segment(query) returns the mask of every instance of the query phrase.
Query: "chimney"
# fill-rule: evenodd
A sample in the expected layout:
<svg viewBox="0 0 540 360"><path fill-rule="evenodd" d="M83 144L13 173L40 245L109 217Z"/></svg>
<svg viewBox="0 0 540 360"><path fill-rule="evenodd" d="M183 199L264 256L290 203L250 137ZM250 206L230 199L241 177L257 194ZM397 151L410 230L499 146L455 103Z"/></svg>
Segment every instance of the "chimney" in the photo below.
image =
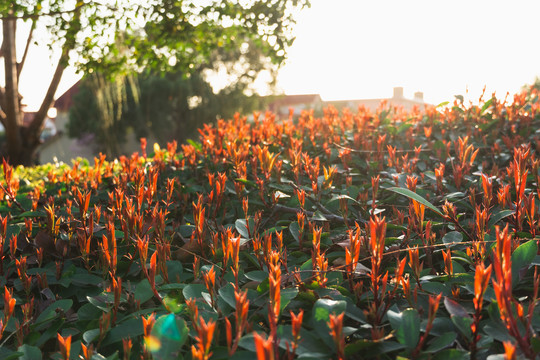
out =
<svg viewBox="0 0 540 360"><path fill-rule="evenodd" d="M393 90L393 98L403 98L403 87L394 87Z"/></svg>
<svg viewBox="0 0 540 360"><path fill-rule="evenodd" d="M418 101L422 101L422 102L424 101L423 96L423 92L415 92L414 95L414 99Z"/></svg>

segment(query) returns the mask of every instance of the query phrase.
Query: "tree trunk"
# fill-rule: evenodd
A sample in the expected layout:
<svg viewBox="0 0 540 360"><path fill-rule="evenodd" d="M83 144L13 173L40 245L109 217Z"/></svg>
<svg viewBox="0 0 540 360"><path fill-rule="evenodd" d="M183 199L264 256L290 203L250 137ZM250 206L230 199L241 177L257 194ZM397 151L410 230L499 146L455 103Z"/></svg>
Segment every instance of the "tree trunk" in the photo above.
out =
<svg viewBox="0 0 540 360"><path fill-rule="evenodd" d="M3 155L10 164L30 166L36 164L36 151L40 144L40 136L48 111L54 100L54 96L67 63L71 43L66 42L44 99L39 110L29 124L23 124L23 112L21 108L21 98L19 92L18 81L23 62L18 65L16 55L16 19L8 19L2 20L3 36L3 44L2 53L4 57L5 75L5 91L1 92L2 97L0 103L4 110L2 117L2 122L5 126L6 144Z"/></svg>
<svg viewBox="0 0 540 360"><path fill-rule="evenodd" d="M2 21L3 33L3 49L5 73L5 90L2 102L4 109L5 118L3 122L5 127L7 160L13 164L20 164L20 156L23 144L20 129L23 121L19 95L18 80L18 70L16 58L16 45L15 41L16 19L6 19Z"/></svg>

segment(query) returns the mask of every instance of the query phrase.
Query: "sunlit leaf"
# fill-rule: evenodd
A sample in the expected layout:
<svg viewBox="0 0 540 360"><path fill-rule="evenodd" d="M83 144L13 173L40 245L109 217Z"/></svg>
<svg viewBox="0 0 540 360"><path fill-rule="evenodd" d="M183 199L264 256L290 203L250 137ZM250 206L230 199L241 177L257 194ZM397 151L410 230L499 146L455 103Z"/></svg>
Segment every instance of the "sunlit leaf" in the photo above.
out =
<svg viewBox="0 0 540 360"><path fill-rule="evenodd" d="M403 195L424 205L428 208L432 210L436 213L441 216L443 216L442 212L435 207L435 206L425 199L419 195L413 192L408 189L395 187L385 189Z"/></svg>

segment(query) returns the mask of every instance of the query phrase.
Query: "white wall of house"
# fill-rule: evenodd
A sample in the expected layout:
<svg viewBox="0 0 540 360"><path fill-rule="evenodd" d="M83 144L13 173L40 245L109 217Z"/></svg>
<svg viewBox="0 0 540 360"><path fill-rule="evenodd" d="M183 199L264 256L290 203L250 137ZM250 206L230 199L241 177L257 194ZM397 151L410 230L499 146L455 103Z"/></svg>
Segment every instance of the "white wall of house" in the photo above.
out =
<svg viewBox="0 0 540 360"><path fill-rule="evenodd" d="M56 136L39 148L39 160L41 164L58 161L63 162L67 164L71 164L71 160L80 157L92 160L95 155L92 147L78 139L69 138L67 134L67 124L69 120L69 116L67 112L59 112L55 120L56 130Z"/></svg>

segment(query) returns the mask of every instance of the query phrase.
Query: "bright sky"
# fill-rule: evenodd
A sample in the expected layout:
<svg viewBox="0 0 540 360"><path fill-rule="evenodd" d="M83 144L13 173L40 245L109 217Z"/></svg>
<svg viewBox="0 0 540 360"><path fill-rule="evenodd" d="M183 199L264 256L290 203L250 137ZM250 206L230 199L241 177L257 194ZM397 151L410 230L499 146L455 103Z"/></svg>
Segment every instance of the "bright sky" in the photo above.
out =
<svg viewBox="0 0 540 360"><path fill-rule="evenodd" d="M296 41L289 51L289 59L279 72L278 84L286 94L318 93L326 100L391 97L393 86L403 86L406 97L412 97L415 91L423 91L425 101L435 104L453 99L455 94L464 94L469 89L469 98L476 101L485 85L489 94L495 90L500 98L508 91L515 94L525 83L532 83L536 76L540 76L540 46L538 24L540 0L473 0L377 0L312 0L312 7L300 13L295 31ZM31 108L36 108L45 91L53 70L46 52L33 51L21 78L21 91ZM72 70L65 73L58 95L69 88L78 78Z"/></svg>
<svg viewBox="0 0 540 360"><path fill-rule="evenodd" d="M290 50L288 63L280 70L279 83L287 94L318 93L326 100L391 97L393 86L404 86L405 97L412 97L415 91L424 91L424 100L436 104L453 99L456 94L465 94L467 88L472 99L476 102L485 84L489 93L496 90L498 97L504 97L507 91L515 94L525 83L532 83L536 76L540 76L540 46L538 20L540 0L488 0L377 0L313 0L311 9L305 10L298 18L296 42Z"/></svg>

